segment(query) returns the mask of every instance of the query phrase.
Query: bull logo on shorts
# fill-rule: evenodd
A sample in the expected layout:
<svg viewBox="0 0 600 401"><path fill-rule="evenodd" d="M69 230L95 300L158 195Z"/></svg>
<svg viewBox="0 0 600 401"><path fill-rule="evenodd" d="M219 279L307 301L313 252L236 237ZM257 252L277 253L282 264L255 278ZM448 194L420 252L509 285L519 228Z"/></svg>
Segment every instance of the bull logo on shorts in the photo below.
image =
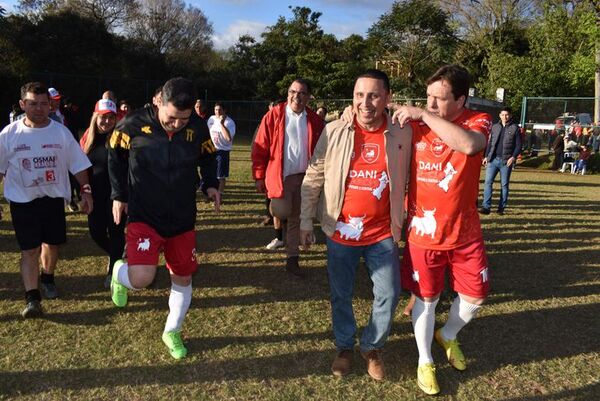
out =
<svg viewBox="0 0 600 401"><path fill-rule="evenodd" d="M137 248L138 251L148 251L150 247L150 238L139 238L137 242L138 245Z"/></svg>

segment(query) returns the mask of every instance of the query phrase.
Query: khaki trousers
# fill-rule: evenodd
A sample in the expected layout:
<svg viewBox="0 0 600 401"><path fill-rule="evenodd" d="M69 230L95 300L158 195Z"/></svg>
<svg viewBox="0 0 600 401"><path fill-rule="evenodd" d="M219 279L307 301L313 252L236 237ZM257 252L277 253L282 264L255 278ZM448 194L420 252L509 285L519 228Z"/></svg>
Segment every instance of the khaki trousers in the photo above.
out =
<svg viewBox="0 0 600 401"><path fill-rule="evenodd" d="M284 230L286 237L286 251L287 257L294 257L299 255L300 223L299 219L301 206L301 187L304 176L304 173L287 176L283 182L283 198L271 198L270 209L272 215L284 221Z"/></svg>

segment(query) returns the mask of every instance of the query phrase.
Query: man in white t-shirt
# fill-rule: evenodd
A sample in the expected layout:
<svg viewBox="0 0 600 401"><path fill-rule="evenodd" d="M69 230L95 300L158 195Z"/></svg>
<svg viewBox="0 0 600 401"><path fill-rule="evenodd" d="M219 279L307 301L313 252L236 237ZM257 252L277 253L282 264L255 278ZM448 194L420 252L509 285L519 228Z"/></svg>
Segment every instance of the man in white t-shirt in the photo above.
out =
<svg viewBox="0 0 600 401"><path fill-rule="evenodd" d="M19 103L25 113L25 117L6 126L0 133L0 183L5 176L4 195L9 202L12 221L21 252L20 266L26 293L26 306L21 315L26 318L42 316L43 312L41 306L41 296L38 286L38 264L41 259L42 266L41 281L45 296L49 298L56 298L58 294L54 282L54 272L58 257L58 245L66 242L66 224L64 206L70 199L71 193L68 172L73 173L81 187L82 197L82 212L91 213L93 205L87 171L91 164L67 128L49 118L50 106L48 90L44 85L38 82L30 82L21 87L21 99Z"/></svg>
<svg viewBox="0 0 600 401"><path fill-rule="evenodd" d="M224 189L226 180L229 175L229 154L232 148L232 143L236 128L235 122L230 117L226 115L226 109L224 105L220 103L215 103L214 110L215 114L208 119L207 123L213 143L217 150L216 154L217 164L217 177L219 181L219 191L222 196Z"/></svg>

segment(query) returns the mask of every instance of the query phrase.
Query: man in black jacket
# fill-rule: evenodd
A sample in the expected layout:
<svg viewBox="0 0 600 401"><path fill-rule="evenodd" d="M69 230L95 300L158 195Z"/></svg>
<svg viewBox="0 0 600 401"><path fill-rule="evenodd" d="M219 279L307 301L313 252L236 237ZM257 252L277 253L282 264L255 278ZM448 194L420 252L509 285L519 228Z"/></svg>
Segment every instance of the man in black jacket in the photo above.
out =
<svg viewBox="0 0 600 401"><path fill-rule="evenodd" d="M521 150L521 137L518 125L512 121L512 110L508 107L504 107L499 114L500 121L492 126L491 135L487 145L484 157L482 162L486 169L486 177L484 187L484 194L482 206L479 210L479 212L486 215L490 213L492 196L492 186L498 172L500 172L501 180L501 196L497 211L502 216L507 205L509 190L509 181L512 169Z"/></svg>
<svg viewBox="0 0 600 401"><path fill-rule="evenodd" d="M141 289L149 285L155 277L160 252L164 251L166 265L170 272L172 285L169 300L169 313L162 338L174 359L184 358L187 351L181 339L181 327L191 301L192 291L192 276L197 267L195 244L196 192L199 181L196 167L200 166L203 182L202 191L215 201L215 210L219 212L220 200L216 175L216 165L215 152L206 123L193 112L196 95L193 82L182 78L172 78L163 87L157 108L143 108L128 114L117 126L109 142L109 171L112 191L114 223L119 224L124 212L128 214L127 235L127 263L118 260L114 265L111 286L111 297L116 306L123 307L127 304L127 290Z"/></svg>

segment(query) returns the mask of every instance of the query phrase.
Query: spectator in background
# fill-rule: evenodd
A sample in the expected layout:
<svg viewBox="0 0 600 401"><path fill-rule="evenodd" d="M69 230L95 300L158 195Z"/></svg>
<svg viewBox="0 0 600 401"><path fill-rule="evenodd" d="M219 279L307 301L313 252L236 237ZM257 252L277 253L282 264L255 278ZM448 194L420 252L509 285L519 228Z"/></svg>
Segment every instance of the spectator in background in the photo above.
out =
<svg viewBox="0 0 600 401"><path fill-rule="evenodd" d="M17 117L21 112L21 111L18 104L13 104L11 108L11 112L9 114L9 123L11 123L15 121Z"/></svg>
<svg viewBox="0 0 600 401"><path fill-rule="evenodd" d="M102 98L100 99L108 99L112 101L116 104L117 101L114 92L111 90L107 90L102 94Z"/></svg>
<svg viewBox="0 0 600 401"><path fill-rule="evenodd" d="M593 128L592 137L592 149L594 153L598 153L600 149L600 122L596 122L596 123Z"/></svg>
<svg viewBox="0 0 600 401"><path fill-rule="evenodd" d="M553 142L552 149L554 153L554 158L552 166L552 170L556 170L560 169L563 163L564 149L564 130L558 132L559 133Z"/></svg>
<svg viewBox="0 0 600 401"><path fill-rule="evenodd" d="M587 168L587 162L591 155L590 149L584 144L581 148L578 159L572 167L571 172L573 174L575 174L580 171L582 175L585 175Z"/></svg>
<svg viewBox="0 0 600 401"><path fill-rule="evenodd" d="M21 250L21 273L26 293L26 306L21 315L26 318L42 316L41 297L38 285L39 278L45 297L51 299L59 296L53 277L58 259L58 246L66 241L66 224L64 206L70 195L68 172L72 172L81 186L83 194L82 209L86 214L94 210L87 170L90 165L89 161L65 126L49 119L50 107L49 93L45 85L38 82L30 82L22 86L20 105L26 116L6 126L0 133L0 183L5 176L4 195L10 202L10 210L17 241ZM40 276L40 260L43 268Z"/></svg>
<svg viewBox="0 0 600 401"><path fill-rule="evenodd" d="M128 102L128 101L123 99L119 101L119 104L117 112L117 121L119 121L125 117L130 111L130 106Z"/></svg>
<svg viewBox="0 0 600 401"><path fill-rule="evenodd" d="M97 102L88 128L83 135L80 141L81 148L88 157L92 165L90 172L90 184L94 189L93 193L94 209L88 216L88 224L90 235L94 241L109 257L107 271L104 283L105 288L109 288L113 267L116 261L120 259L123 253L125 242L124 230L125 226L125 219L116 225L112 216L111 189L108 168L108 141L114 129L116 122L116 105L111 99L102 99Z"/></svg>
<svg viewBox="0 0 600 401"><path fill-rule="evenodd" d="M207 119L206 107L205 107L203 102L201 99L197 99L195 104L194 109L197 115L201 118L205 120Z"/></svg>
<svg viewBox="0 0 600 401"><path fill-rule="evenodd" d="M323 105L322 105L317 108L316 113L326 124L327 111L327 108Z"/></svg>
<svg viewBox="0 0 600 401"><path fill-rule="evenodd" d="M299 267L300 215L301 187L306 169L324 125L322 119L307 106L310 99L310 88L308 82L302 79L295 79L288 88L287 102L276 105L263 117L254 140L251 153L252 163L252 172L258 192L267 194L271 201L270 207L272 215L285 221L284 226L286 241L286 271L298 276L306 275Z"/></svg>
<svg viewBox="0 0 600 401"><path fill-rule="evenodd" d="M50 99L50 118L55 117L54 119L64 125L65 123L64 116L60 110L61 102L61 95L57 89L50 87L48 91Z"/></svg>
<svg viewBox="0 0 600 401"><path fill-rule="evenodd" d="M486 215L490 213L492 197L492 186L498 172L500 172L501 182L501 195L497 210L498 214L503 215L508 201L510 176L514 165L521 150L521 139L518 125L512 121L512 109L509 107L503 107L499 115L500 121L492 126L490 138L487 145L482 163L486 168L486 176L485 180L483 202L479 212Z"/></svg>
<svg viewBox="0 0 600 401"><path fill-rule="evenodd" d="M216 103L214 107L214 115L209 118L207 122L211 138L217 150L216 154L217 166L217 177L219 181L219 192L221 195L221 200L225 188L226 180L229 176L229 157L236 130L235 122L226 114L226 107L221 103Z"/></svg>

